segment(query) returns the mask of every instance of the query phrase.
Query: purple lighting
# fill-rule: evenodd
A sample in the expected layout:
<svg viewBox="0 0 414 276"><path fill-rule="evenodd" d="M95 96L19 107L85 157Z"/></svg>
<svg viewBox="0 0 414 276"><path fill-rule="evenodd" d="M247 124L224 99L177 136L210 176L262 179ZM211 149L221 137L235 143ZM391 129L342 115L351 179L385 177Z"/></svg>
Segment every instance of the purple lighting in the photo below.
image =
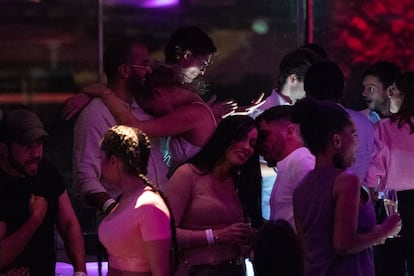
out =
<svg viewBox="0 0 414 276"><path fill-rule="evenodd" d="M179 4L179 0L104 0L105 5L127 5L139 7L144 8L165 8L175 6Z"/></svg>
<svg viewBox="0 0 414 276"><path fill-rule="evenodd" d="M146 0L142 1L138 1L141 2L140 6L146 8L154 8L169 7L174 6L179 4L179 0Z"/></svg>

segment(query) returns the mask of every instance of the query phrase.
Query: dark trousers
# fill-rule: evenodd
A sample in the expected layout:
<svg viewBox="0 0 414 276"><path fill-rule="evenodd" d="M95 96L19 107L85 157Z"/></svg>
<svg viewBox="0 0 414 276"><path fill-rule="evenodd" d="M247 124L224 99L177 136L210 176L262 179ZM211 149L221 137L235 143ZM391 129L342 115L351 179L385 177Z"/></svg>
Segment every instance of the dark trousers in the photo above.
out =
<svg viewBox="0 0 414 276"><path fill-rule="evenodd" d="M245 268L244 264L232 264L222 263L224 264L210 265L206 264L204 265L200 265L192 266L190 269L190 276L245 276Z"/></svg>
<svg viewBox="0 0 414 276"><path fill-rule="evenodd" d="M398 191L398 210L400 214L402 222L402 229L399 237L387 239L383 245L378 245L373 248L376 273L377 276L414 276L414 190ZM381 221L381 216L383 216L383 207L379 206L377 210L378 217Z"/></svg>

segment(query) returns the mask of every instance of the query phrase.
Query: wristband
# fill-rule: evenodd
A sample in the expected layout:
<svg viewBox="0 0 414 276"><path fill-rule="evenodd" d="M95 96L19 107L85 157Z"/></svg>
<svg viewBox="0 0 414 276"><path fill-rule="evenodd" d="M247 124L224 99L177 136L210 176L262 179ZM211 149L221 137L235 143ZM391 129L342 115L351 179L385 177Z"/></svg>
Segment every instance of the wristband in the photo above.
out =
<svg viewBox="0 0 414 276"><path fill-rule="evenodd" d="M87 273L80 271L76 271L78 272L74 272L73 276L87 276Z"/></svg>
<svg viewBox="0 0 414 276"><path fill-rule="evenodd" d="M110 198L107 200L106 200L102 207L102 210L105 215L107 215L110 210L108 210L110 206L116 202L114 199Z"/></svg>
<svg viewBox="0 0 414 276"><path fill-rule="evenodd" d="M209 246L214 245L215 241L212 229L210 228L211 229L206 229L205 231L207 242Z"/></svg>

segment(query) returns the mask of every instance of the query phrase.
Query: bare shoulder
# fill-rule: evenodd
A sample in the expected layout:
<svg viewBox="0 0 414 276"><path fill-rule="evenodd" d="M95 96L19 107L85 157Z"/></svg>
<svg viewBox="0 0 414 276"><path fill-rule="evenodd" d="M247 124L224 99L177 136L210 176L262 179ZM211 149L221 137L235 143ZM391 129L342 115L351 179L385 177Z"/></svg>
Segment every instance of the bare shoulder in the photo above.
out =
<svg viewBox="0 0 414 276"><path fill-rule="evenodd" d="M349 170L344 170L338 174L335 180L334 188L334 192L339 192L354 193L358 191L360 187L359 180L358 176L356 174Z"/></svg>

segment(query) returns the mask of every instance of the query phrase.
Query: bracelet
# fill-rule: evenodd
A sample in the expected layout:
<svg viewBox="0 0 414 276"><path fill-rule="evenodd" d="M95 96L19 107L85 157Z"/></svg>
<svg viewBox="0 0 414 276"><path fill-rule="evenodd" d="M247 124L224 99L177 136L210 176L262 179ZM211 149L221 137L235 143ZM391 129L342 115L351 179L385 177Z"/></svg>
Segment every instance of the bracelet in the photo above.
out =
<svg viewBox="0 0 414 276"><path fill-rule="evenodd" d="M73 276L87 276L87 273L80 271L76 271L78 272L74 272Z"/></svg>
<svg viewBox="0 0 414 276"><path fill-rule="evenodd" d="M212 229L210 228L211 229L206 229L205 231L207 242L209 246L214 245L215 241Z"/></svg>
<svg viewBox="0 0 414 276"><path fill-rule="evenodd" d="M110 198L107 200L106 200L102 207L102 210L105 215L107 215L111 209L109 207L116 202L114 199Z"/></svg>

